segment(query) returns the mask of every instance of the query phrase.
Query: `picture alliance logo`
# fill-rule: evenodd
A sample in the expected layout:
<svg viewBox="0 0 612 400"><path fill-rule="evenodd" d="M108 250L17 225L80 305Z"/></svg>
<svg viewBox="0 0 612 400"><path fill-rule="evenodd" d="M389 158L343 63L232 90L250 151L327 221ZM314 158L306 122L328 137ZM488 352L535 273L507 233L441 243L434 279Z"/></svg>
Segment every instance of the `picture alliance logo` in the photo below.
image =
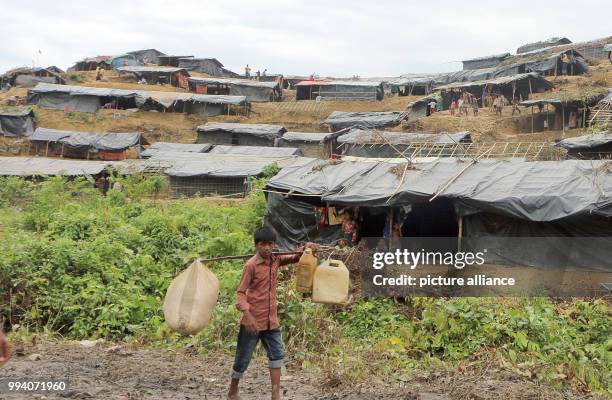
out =
<svg viewBox="0 0 612 400"><path fill-rule="evenodd" d="M468 266L477 265L479 266L485 263L485 256L487 248L480 252L452 252L430 251L421 250L416 252L405 249L398 249L393 252L375 252L373 255L373 268L379 270L387 266L395 265L396 266L406 266L413 270L419 265L435 265L452 266L457 269L462 269Z"/></svg>

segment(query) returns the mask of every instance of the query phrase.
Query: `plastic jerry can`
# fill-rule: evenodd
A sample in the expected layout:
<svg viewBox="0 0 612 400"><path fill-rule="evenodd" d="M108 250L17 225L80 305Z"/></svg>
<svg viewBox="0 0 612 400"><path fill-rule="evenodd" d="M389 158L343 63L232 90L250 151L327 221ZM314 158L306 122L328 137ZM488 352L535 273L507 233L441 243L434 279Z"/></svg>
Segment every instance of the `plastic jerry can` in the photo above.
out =
<svg viewBox="0 0 612 400"><path fill-rule="evenodd" d="M296 284L298 292L303 293L311 293L312 289L314 274L317 267L318 261L316 257L312 253L312 249L307 248L304 252L300 259L298 263L296 274Z"/></svg>
<svg viewBox="0 0 612 400"><path fill-rule="evenodd" d="M342 304L348 302L349 286L349 272L343 262L338 260L329 260L319 265L314 274L312 301L317 303L334 304Z"/></svg>

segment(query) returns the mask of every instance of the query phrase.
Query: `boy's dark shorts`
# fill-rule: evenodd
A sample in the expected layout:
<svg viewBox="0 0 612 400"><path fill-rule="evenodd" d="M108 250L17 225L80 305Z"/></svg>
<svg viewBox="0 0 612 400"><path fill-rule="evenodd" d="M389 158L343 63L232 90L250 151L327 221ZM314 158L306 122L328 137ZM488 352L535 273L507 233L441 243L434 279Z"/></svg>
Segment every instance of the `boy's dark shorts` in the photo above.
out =
<svg viewBox="0 0 612 400"><path fill-rule="evenodd" d="M281 368L284 364L285 353L282 341L280 328L270 330L260 331L254 334L249 334L241 323L238 337L235 360L232 371L231 377L235 379L241 379L249 364L253 353L259 340L266 350L269 361L268 368Z"/></svg>

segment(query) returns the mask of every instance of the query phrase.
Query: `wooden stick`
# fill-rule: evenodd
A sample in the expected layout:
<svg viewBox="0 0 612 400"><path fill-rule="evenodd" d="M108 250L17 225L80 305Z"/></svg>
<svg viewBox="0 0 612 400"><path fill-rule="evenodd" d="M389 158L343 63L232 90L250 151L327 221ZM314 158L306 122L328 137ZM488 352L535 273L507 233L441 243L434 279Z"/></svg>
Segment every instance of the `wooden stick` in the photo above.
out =
<svg viewBox="0 0 612 400"><path fill-rule="evenodd" d="M252 257L255 254L245 254L243 255L225 256L219 257L215 257L206 259L202 259L199 261L204 262L218 261L225 260L229 260L244 259ZM274 252L271 254L276 255L290 255L299 254L303 252L301 251L295 251L291 252Z"/></svg>

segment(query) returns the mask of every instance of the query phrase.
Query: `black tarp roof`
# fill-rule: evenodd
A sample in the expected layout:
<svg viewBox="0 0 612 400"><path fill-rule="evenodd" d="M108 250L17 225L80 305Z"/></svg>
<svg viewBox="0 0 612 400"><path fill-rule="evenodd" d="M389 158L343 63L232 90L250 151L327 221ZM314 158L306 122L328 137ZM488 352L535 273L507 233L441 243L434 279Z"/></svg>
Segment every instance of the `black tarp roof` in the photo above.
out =
<svg viewBox="0 0 612 400"><path fill-rule="evenodd" d="M612 213L612 171L608 162L591 160L537 161L529 162L511 159L486 159L474 163L470 160L450 158L441 158L435 161L415 164L391 164L383 162L345 162L313 160L303 165L289 165L268 182L268 187L273 189L320 195L322 201L338 204L370 206L396 206L427 201L439 192L438 197L452 200L459 215L466 215L478 212L490 212L533 221L552 221L567 217L592 213L610 217Z"/></svg>
<svg viewBox="0 0 612 400"><path fill-rule="evenodd" d="M67 147L77 149L84 149L93 148L98 150L113 151L124 150L142 142L142 136L140 132L118 133L95 133L68 131L44 128L37 128L31 139L35 141L49 141L62 143Z"/></svg>
<svg viewBox="0 0 612 400"><path fill-rule="evenodd" d="M355 127L376 129L377 128L397 126L407 115L403 112L394 111L386 112L351 112L333 111L323 123L332 127L332 129L336 131L341 129Z"/></svg>
<svg viewBox="0 0 612 400"><path fill-rule="evenodd" d="M482 61L496 59L503 59L511 55L507 51L506 53L496 54L494 55L484 56L462 60L462 62L469 62Z"/></svg>
<svg viewBox="0 0 612 400"><path fill-rule="evenodd" d="M119 97L136 98L137 102L143 103L149 100L153 101L167 108L179 101L189 101L199 103L242 105L246 103L246 97L242 96L207 95L179 92L171 92L151 91L118 89L89 87L40 83L35 87L30 89L28 93L40 94L43 93L67 93L74 96L84 95L85 96L108 97Z"/></svg>
<svg viewBox="0 0 612 400"><path fill-rule="evenodd" d="M285 128L279 125L259 124L226 123L216 122L209 122L196 128L198 132L219 132L251 135L271 139L281 136L286 130Z"/></svg>
<svg viewBox="0 0 612 400"><path fill-rule="evenodd" d="M297 148L283 147L250 146L215 145L208 153L209 154L245 155L254 156L272 157L277 156L301 155L301 150Z"/></svg>
<svg viewBox="0 0 612 400"><path fill-rule="evenodd" d="M511 84L518 81L530 79L535 87L542 87L546 89L552 88L552 84L537 73L531 72L532 73L527 73L510 76L505 76L477 81L456 82L447 85L437 86L434 90L443 90L457 88L462 88L474 86L483 86L487 85L492 86L499 86Z"/></svg>
<svg viewBox="0 0 612 400"><path fill-rule="evenodd" d="M221 78L191 77L187 79L192 82L198 83L211 84L221 84L231 86L231 85L246 86L256 87L267 88L273 89L278 86L278 82L272 81L261 81L241 79Z"/></svg>
<svg viewBox="0 0 612 400"><path fill-rule="evenodd" d="M24 176L47 175L51 176L56 175L76 176L87 175L95 175L100 173L107 167L114 164L110 162L100 161L70 160L54 158L32 157L0 157L0 176Z"/></svg>
<svg viewBox="0 0 612 400"><path fill-rule="evenodd" d="M612 132L603 132L594 134L586 135L570 138L563 139L556 142L555 145L564 148L568 150L586 150L591 149L602 146L612 144Z"/></svg>
<svg viewBox="0 0 612 400"><path fill-rule="evenodd" d="M408 132L384 131L379 131L355 129L351 129L349 132L343 135L338 138L338 143L341 144L347 143L352 144L383 144L387 143L396 144L401 144L420 143L427 142L443 144L449 144L463 142L471 142L471 134L467 131L452 133L426 133L420 132L416 133Z"/></svg>
<svg viewBox="0 0 612 400"><path fill-rule="evenodd" d="M290 143L293 142L297 142L316 143L328 141L338 137L349 131L347 130L343 130L336 132L288 132L284 133L282 139L286 142Z"/></svg>
<svg viewBox="0 0 612 400"><path fill-rule="evenodd" d="M256 176L260 175L267 166L273 164L268 161L261 161L251 160L247 161L239 160L226 160L217 159L213 160L193 160L179 161L165 171L165 174L172 177L193 177L195 176L204 177L208 176L213 177L237 177Z"/></svg>
<svg viewBox="0 0 612 400"><path fill-rule="evenodd" d="M154 154L158 152L184 152L203 153L209 150L213 145L204 143L200 144L184 143L160 142L155 142L148 148L141 153L141 157L150 157Z"/></svg>
<svg viewBox="0 0 612 400"><path fill-rule="evenodd" d="M523 53L545 48L553 46L568 44L572 44L572 41L565 37L553 37L542 41L534 42L522 45L517 49L517 53Z"/></svg>
<svg viewBox="0 0 612 400"><path fill-rule="evenodd" d="M129 72L138 74L143 73L173 73L182 71L188 74L187 70L183 68L164 66L124 66L116 68L118 72Z"/></svg>

